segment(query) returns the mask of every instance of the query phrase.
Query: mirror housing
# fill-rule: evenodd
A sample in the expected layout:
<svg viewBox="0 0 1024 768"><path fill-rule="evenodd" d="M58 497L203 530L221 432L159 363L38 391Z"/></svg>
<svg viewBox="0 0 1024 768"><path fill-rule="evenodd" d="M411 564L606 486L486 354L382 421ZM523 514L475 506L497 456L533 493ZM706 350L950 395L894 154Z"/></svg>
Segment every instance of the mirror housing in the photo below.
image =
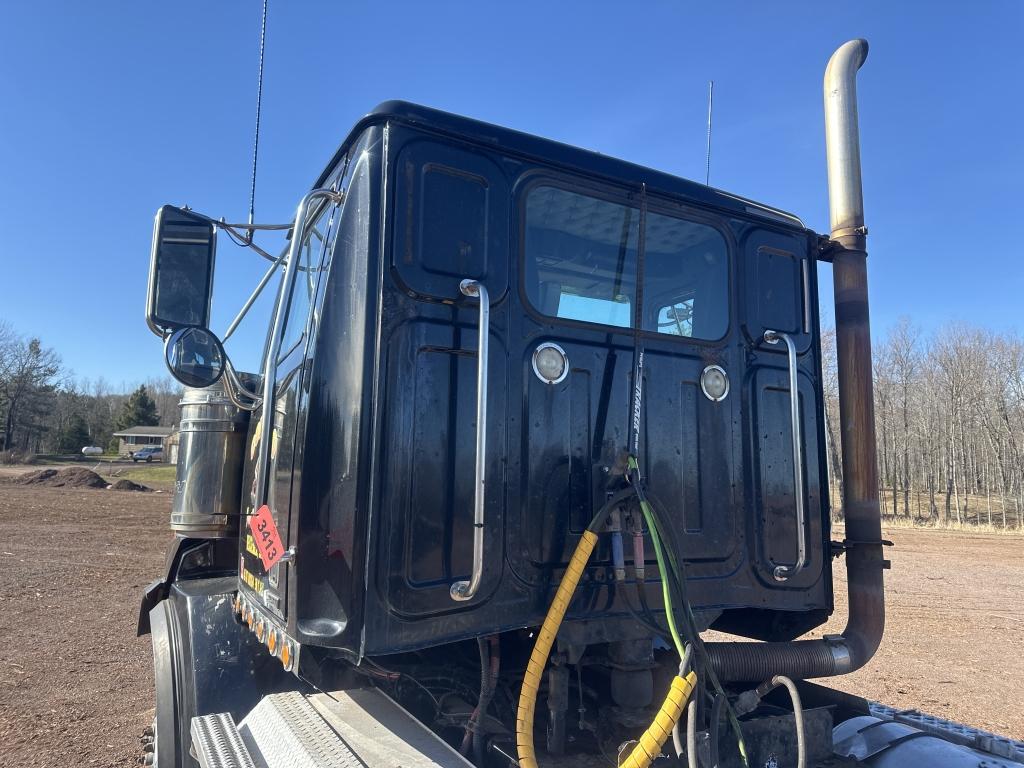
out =
<svg viewBox="0 0 1024 768"><path fill-rule="evenodd" d="M203 388L213 385L222 377L228 364L226 355L221 341L209 330L196 326L192 326L176 329L165 341L165 361L170 372L175 379L188 387Z"/></svg>
<svg viewBox="0 0 1024 768"><path fill-rule="evenodd" d="M190 211L173 206L162 206L157 213L155 221L150 263L146 318L147 324L154 333L163 338L176 329L192 326L209 327L213 284L216 237L216 227L213 221Z"/></svg>

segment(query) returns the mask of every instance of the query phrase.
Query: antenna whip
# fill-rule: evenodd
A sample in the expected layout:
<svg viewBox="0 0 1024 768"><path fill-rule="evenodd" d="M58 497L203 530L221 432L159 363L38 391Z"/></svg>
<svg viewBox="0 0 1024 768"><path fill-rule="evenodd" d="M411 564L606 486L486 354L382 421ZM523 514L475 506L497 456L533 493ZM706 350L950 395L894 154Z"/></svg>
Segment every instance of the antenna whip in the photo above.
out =
<svg viewBox="0 0 1024 768"><path fill-rule="evenodd" d="M706 165L706 185L709 185L711 152L712 128L713 87L713 80L709 80L708 103L707 134Z"/></svg>
<svg viewBox="0 0 1024 768"><path fill-rule="evenodd" d="M263 5L260 44L258 88L254 146L248 224L252 225L254 221L254 208L258 154L262 95L266 22L267 16L268 0L264 0ZM252 229L248 237L252 239Z"/></svg>

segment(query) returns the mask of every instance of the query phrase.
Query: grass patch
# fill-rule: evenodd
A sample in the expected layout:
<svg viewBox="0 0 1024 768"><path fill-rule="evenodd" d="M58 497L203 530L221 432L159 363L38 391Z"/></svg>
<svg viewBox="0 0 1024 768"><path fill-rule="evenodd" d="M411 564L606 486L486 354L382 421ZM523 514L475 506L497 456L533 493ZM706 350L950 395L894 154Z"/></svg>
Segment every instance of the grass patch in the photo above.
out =
<svg viewBox="0 0 1024 768"><path fill-rule="evenodd" d="M121 479L127 479L153 488L165 490L173 490L177 468L173 465L159 464L141 465L121 466L109 472L104 471L100 472L111 482Z"/></svg>

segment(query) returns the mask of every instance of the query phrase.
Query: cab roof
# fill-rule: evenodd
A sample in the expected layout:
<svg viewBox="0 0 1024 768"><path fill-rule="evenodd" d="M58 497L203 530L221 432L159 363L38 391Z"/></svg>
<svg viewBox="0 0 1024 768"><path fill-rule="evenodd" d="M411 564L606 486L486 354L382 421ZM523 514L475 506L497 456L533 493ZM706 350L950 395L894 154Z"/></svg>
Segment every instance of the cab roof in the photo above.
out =
<svg viewBox="0 0 1024 768"><path fill-rule="evenodd" d="M802 221L791 213L679 177L606 155L508 128L401 100L390 100L381 103L359 121L339 148L316 184L322 183L332 168L355 139L369 125L396 122L436 133L457 137L481 145L499 148L503 153L517 155L605 179L626 186L638 186L643 182L649 191L748 216L754 216L791 228L807 230Z"/></svg>

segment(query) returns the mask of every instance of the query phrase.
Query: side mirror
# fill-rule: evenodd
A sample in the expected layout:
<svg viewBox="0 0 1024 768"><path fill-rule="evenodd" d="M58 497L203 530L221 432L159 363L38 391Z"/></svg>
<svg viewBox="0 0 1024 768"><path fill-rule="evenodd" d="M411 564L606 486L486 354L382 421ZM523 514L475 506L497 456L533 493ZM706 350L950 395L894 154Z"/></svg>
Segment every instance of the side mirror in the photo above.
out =
<svg viewBox="0 0 1024 768"><path fill-rule="evenodd" d="M215 223L209 219L173 206L163 206L156 214L151 255L146 316L147 323L153 332L162 337L172 330L188 326L209 327L213 281L216 235Z"/></svg>
<svg viewBox="0 0 1024 768"><path fill-rule="evenodd" d="M165 341L165 359L168 369L175 379L189 387L204 388L215 384L224 373L227 359L221 341L211 332L201 327L186 327L174 331Z"/></svg>

